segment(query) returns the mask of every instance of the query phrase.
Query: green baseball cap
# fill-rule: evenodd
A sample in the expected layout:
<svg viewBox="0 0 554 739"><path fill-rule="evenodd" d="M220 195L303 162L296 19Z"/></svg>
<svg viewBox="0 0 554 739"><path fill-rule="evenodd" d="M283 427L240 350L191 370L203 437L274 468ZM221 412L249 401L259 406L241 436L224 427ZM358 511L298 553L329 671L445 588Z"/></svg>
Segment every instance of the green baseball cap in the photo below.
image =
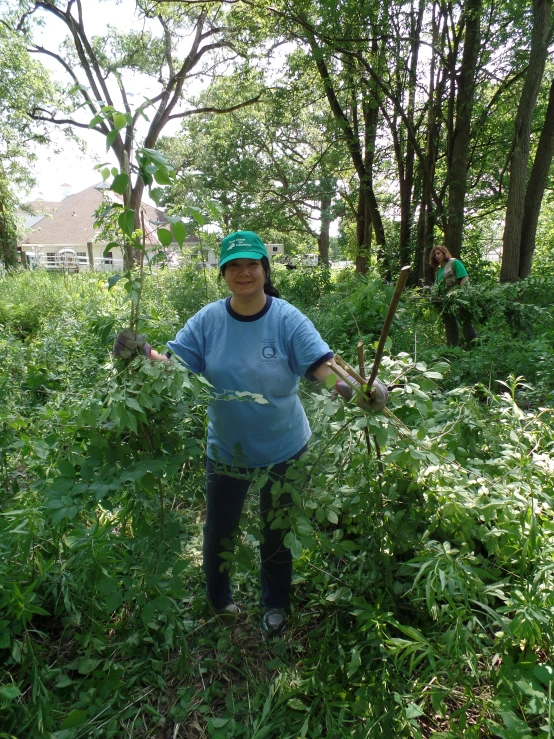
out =
<svg viewBox="0 0 554 739"><path fill-rule="evenodd" d="M230 260L244 258L255 259L268 258L268 254L265 246L262 240L256 233L249 231L238 231L229 235L222 240L221 245L219 265L220 267Z"/></svg>

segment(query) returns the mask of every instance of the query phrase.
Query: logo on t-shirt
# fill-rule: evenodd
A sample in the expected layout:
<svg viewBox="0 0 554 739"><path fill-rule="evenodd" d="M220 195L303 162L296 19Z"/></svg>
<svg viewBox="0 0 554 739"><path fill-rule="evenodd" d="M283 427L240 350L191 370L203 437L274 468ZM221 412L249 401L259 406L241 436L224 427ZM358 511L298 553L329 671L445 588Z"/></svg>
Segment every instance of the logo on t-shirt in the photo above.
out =
<svg viewBox="0 0 554 739"><path fill-rule="evenodd" d="M262 354L263 360L269 361L277 358L277 350L272 341L273 340L262 340Z"/></svg>

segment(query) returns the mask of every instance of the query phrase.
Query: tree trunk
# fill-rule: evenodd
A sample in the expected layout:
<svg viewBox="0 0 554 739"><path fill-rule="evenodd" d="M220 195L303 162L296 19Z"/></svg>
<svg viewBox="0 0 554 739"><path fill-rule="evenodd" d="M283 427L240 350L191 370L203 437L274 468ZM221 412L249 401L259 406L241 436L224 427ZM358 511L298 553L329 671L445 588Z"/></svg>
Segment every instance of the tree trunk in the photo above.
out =
<svg viewBox="0 0 554 739"><path fill-rule="evenodd" d="M535 239L542 201L554 152L554 80L550 86L549 100L547 110L525 196L524 211L522 226L520 254L519 277L523 279L530 275L535 247Z"/></svg>
<svg viewBox="0 0 554 739"><path fill-rule="evenodd" d="M138 176L136 182L130 193L129 206L134 212L134 226L136 230L142 228L141 218L140 214L145 186L143 180ZM140 250L135 247L128 245L126 249L127 257L129 260L129 266L135 266L140 263L141 258L140 254Z"/></svg>
<svg viewBox="0 0 554 739"><path fill-rule="evenodd" d="M17 263L17 247L15 231L12 215L9 205L6 208L7 196L7 186L0 182L0 260L6 268L14 267ZM4 172L0 162L0 175L4 176ZM22 266L27 267L26 259L22 259ZM22 254L24 250L22 246Z"/></svg>
<svg viewBox="0 0 554 739"><path fill-rule="evenodd" d="M465 37L456 103L456 120L453 132L451 154L449 161L448 184L449 193L448 204L448 237L446 245L453 257L459 258L461 253L464 218L464 209L467 186L467 173L471 123L475 82L475 73L480 43L480 21L482 9L482 0L468 0L464 8L465 22Z"/></svg>
<svg viewBox="0 0 554 739"><path fill-rule="evenodd" d="M533 28L529 63L518 107L515 123L515 128L510 157L510 178L503 241L502 264L500 278L500 282L517 281L520 270L521 241L532 119L545 67L549 34L552 0L533 0Z"/></svg>
<svg viewBox="0 0 554 739"><path fill-rule="evenodd" d="M364 138L364 165L365 175L361 180L361 189L365 191L365 206L363 240L357 244L369 258L372 240L372 232L376 233L375 238L380 257L384 259L386 240L384 227L373 187L373 171L375 150L379 113L379 107L374 101L378 93L375 89L370 88L362 104L365 131ZM387 264L384 269L387 270Z"/></svg>
<svg viewBox="0 0 554 739"><path fill-rule="evenodd" d="M420 210L418 222L416 253L416 262L418 277L426 284L430 284L433 279L432 271L428 263L429 253L433 246L436 215L433 203L433 187L438 150L439 131L440 127L441 97L439 86L435 84L436 60L439 53L439 23L437 19L437 8L436 3L433 7L432 26L433 52L430 63L426 146L425 161L420 164L422 182Z"/></svg>
<svg viewBox="0 0 554 739"><path fill-rule="evenodd" d="M400 233L399 254L401 266L410 264L413 255L411 247L412 221L414 209L412 198L414 183L415 150L412 138L408 135L406 145L406 150L404 161L398 162L400 176L399 180L400 202ZM410 124L415 130L414 119L417 85L417 73L423 16L425 8L424 0L419 0L417 15L411 14L411 49L408 88L408 109L407 116ZM413 282L416 275L412 275Z"/></svg>
<svg viewBox="0 0 554 739"><path fill-rule="evenodd" d="M355 263L357 272L361 274L366 274L370 250L372 233L371 228L371 223L369 215L369 209L367 205L367 196L365 190L360 189L356 219L357 250Z"/></svg>
<svg viewBox="0 0 554 739"><path fill-rule="evenodd" d="M365 128L363 152L355 121L352 125L338 98L318 41L312 35L309 41L313 57L324 87L325 92L332 114L341 127L346 144L360 183L359 205L357 215L357 242L359 255L356 259L357 270L365 273L371 240L372 225L376 234L376 241L379 246L384 246L386 242L384 229L373 187L372 176L372 166L379 108L373 103L374 95L369 93L362 102ZM353 104L353 117L357 115ZM362 85L362 93L367 92Z"/></svg>
<svg viewBox="0 0 554 739"><path fill-rule="evenodd" d="M330 225L331 221L330 216L330 210L332 202L332 195L329 193L324 193L321 198L321 228L318 240L319 260L319 264L328 265L329 259L330 229Z"/></svg>

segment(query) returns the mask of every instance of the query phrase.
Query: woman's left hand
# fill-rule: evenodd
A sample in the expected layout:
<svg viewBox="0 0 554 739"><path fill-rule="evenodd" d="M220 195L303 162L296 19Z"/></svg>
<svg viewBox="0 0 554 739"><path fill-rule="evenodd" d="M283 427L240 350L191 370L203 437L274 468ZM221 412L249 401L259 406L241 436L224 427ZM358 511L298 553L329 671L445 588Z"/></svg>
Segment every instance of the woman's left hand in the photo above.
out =
<svg viewBox="0 0 554 739"><path fill-rule="evenodd" d="M361 394L356 393L356 404L361 408L365 410L378 411L382 411L385 407L389 397L388 390L385 384L378 379L375 380L370 392L367 391L367 386L363 386L355 380L349 376L350 385L339 379L335 386L338 393L346 400L351 400L355 392L353 387L369 396L369 400L364 399Z"/></svg>

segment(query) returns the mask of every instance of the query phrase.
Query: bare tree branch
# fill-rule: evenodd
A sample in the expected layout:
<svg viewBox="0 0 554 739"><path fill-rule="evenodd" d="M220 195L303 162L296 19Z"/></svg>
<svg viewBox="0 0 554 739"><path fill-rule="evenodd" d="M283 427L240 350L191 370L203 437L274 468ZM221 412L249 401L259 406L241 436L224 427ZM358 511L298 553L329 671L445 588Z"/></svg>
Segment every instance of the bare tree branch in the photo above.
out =
<svg viewBox="0 0 554 739"><path fill-rule="evenodd" d="M188 117L193 115L207 113L223 114L232 112L239 109L262 101L260 99L264 92L260 92L257 96L251 98L236 105L227 108L205 107L187 111L177 114L170 115L167 120L171 120Z"/></svg>

